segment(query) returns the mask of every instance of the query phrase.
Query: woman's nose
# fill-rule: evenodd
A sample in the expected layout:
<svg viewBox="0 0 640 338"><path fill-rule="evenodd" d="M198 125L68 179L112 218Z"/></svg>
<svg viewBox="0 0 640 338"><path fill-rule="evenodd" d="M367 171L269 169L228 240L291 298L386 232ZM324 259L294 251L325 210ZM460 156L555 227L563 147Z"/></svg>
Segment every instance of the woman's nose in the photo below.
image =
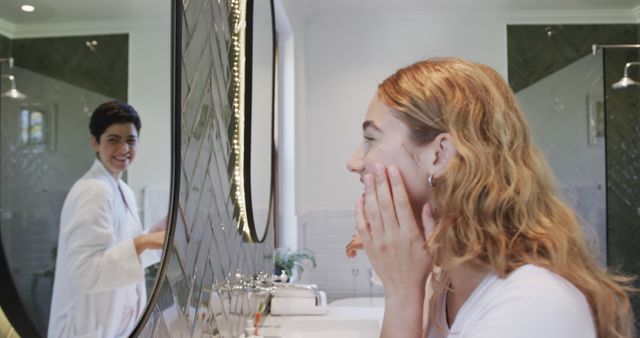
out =
<svg viewBox="0 0 640 338"><path fill-rule="evenodd" d="M347 164L347 168L350 172L357 173L361 172L363 167L363 163L362 158L360 154L360 149L357 149L348 161Z"/></svg>

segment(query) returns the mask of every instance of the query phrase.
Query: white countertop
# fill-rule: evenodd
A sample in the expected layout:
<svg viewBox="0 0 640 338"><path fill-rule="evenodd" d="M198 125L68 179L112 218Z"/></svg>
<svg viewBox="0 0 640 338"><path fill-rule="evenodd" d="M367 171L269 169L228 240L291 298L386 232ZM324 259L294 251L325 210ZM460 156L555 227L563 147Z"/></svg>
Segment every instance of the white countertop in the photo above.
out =
<svg viewBox="0 0 640 338"><path fill-rule="evenodd" d="M293 320L300 319L307 321L329 321L370 320L376 320L381 328L384 312L384 307L357 307L337 306L329 305L329 309L327 314L323 315L293 316L279 316L269 315L266 319L260 330L261 335L265 338L277 338L283 335L287 323Z"/></svg>

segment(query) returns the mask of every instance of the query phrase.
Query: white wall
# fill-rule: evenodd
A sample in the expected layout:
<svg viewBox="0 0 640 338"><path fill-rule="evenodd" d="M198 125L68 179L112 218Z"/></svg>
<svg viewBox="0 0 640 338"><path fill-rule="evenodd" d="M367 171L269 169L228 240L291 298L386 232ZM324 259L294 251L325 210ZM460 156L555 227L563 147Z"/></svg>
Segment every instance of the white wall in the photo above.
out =
<svg viewBox="0 0 640 338"><path fill-rule="evenodd" d="M329 291L331 298L368 294L367 270L369 263L364 259L349 260L343 254L344 246L353 232L352 209L362 188L357 176L346 171L346 162L361 140L361 125L367 105L373 96L378 83L398 68L427 57L442 56L456 56L487 64L507 77L507 51L506 24L579 23L622 23L637 22L632 13L607 11L602 13L592 11L570 12L496 12L492 13L444 12L437 13L413 12L374 13L364 11L358 12L331 12L313 13L303 25L294 26L296 53L296 79L296 90L282 95L294 95L297 102L295 108L295 207L297 220L298 246L315 250L319 263L318 268L305 273L304 279L318 283L320 287ZM284 1L289 15L296 15L296 8ZM351 292L357 284L359 292ZM351 275L354 270L360 271L356 276Z"/></svg>
<svg viewBox="0 0 640 338"><path fill-rule="evenodd" d="M303 214L309 210L351 208L355 203L361 185L356 176L347 172L346 162L361 140L361 124L368 104L374 94L377 84L398 68L427 57L453 55L488 64L505 75L507 67L506 38L506 27L503 23L490 20L468 18L463 25L459 21L430 15L423 18L394 16L360 16L335 14L315 16L309 24L306 42L307 83L307 104L303 113L306 123L299 128L298 139L298 213Z"/></svg>
<svg viewBox="0 0 640 338"><path fill-rule="evenodd" d="M276 24L279 63L278 98L278 161L278 232L277 245L297 249L299 240L298 223L296 211L296 187L297 181L296 176L298 163L296 161L297 145L296 132L304 123L304 116L296 112L304 111L305 101L305 55L306 21L309 16L309 2L305 0L275 0L274 5Z"/></svg>
<svg viewBox="0 0 640 338"><path fill-rule="evenodd" d="M360 188L360 184L354 175L346 171L346 161L361 140L361 124L366 108L376 89L377 84L397 69L426 57L443 56L456 56L487 64L507 78L507 54L506 25L549 22L568 23L608 23L633 22L632 16L601 16L595 11L572 16L568 13L540 13L540 17L519 13L484 13L484 16L465 13L422 13L358 14L352 13L320 13L312 16L308 22L304 39L305 73L304 93L306 101L303 107L297 107L296 117L299 121L296 130L296 170L297 180L296 201L298 214L304 214L307 210L352 208Z"/></svg>
<svg viewBox="0 0 640 338"><path fill-rule="evenodd" d="M129 103L139 112L142 122L142 126L137 154L137 158L128 171L128 181L132 188L140 196L139 207L143 214L146 226L161 219L168 211L171 165L171 54L169 17L167 13L167 23L133 28L129 32L129 84L128 91Z"/></svg>

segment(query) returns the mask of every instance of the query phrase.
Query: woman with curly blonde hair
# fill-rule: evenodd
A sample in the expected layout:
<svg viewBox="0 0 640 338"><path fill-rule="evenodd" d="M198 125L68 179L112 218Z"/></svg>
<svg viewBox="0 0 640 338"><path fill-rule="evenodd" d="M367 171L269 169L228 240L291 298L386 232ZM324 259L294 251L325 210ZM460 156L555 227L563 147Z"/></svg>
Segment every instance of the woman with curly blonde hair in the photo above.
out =
<svg viewBox="0 0 640 338"><path fill-rule="evenodd" d="M376 272L385 286L385 312L381 337L477 337L504 338L543 337L548 338L633 337L633 318L628 295L630 279L609 273L597 263L586 242L576 214L558 197L553 176L546 162L531 140L526 122L508 85L495 71L487 66L454 58L440 58L422 61L401 69L382 82L368 109L363 126L364 140L348 162L349 170L359 175L366 188L356 205L356 230Z"/></svg>

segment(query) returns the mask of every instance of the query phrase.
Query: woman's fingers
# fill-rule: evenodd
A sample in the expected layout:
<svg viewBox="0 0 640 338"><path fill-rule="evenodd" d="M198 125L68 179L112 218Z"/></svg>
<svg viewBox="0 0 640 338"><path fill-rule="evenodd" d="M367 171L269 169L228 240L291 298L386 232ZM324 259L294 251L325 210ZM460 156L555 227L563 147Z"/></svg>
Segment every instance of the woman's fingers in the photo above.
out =
<svg viewBox="0 0 640 338"><path fill-rule="evenodd" d="M166 230L166 228L168 220L168 216L165 216L165 217L151 227L150 232L155 232L159 231Z"/></svg>
<svg viewBox="0 0 640 338"><path fill-rule="evenodd" d="M385 234L394 234L398 229L398 221L395 210L394 203L385 168L383 165L378 163L375 167L376 176L375 177L377 202L381 217L383 229Z"/></svg>
<svg viewBox="0 0 640 338"><path fill-rule="evenodd" d="M384 228L381 217L381 211L378 205L376 188L373 175L369 174L365 174L363 178L365 184L364 203L364 213L366 221L370 225L371 235L374 238L381 238L384 234Z"/></svg>
<svg viewBox="0 0 640 338"><path fill-rule="evenodd" d="M399 226L401 230L410 230L417 229L417 226L415 218L403 181L397 168L391 165L388 169L389 176L393 198L393 203Z"/></svg>
<svg viewBox="0 0 640 338"><path fill-rule="evenodd" d="M433 215L432 208L430 203L427 203L423 206L421 214L425 241L426 245L424 247L430 255L434 256L434 249L430 246L430 242L431 236L435 228L435 221Z"/></svg>
<svg viewBox="0 0 640 338"><path fill-rule="evenodd" d="M345 249L347 257L355 257L357 254L357 250L359 250L363 249L363 244L358 234L357 234L355 235L354 235L351 241L346 245Z"/></svg>
<svg viewBox="0 0 640 338"><path fill-rule="evenodd" d="M365 196L361 195L358 200L356 206L356 226L355 226L358 235L363 244L365 245L371 242L371 231L366 219L364 212L364 197Z"/></svg>

